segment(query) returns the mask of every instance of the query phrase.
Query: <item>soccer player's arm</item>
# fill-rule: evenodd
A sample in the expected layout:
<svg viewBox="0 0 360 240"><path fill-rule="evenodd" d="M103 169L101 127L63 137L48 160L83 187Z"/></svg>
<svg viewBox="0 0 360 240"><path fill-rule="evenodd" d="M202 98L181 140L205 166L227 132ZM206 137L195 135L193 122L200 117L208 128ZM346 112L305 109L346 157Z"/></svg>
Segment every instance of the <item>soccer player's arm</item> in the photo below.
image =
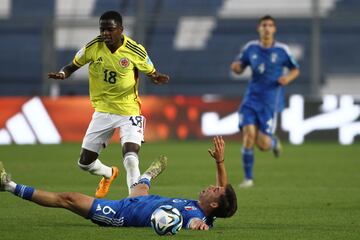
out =
<svg viewBox="0 0 360 240"><path fill-rule="evenodd" d="M292 55L289 49L287 47L285 50L287 58L285 62L285 66L290 70L288 73L288 74L281 76L278 81L280 84L284 86L287 85L296 79L300 74L300 70L299 65Z"/></svg>
<svg viewBox="0 0 360 240"><path fill-rule="evenodd" d="M293 81L300 75L300 72L299 68L294 68L290 70L288 74L280 77L279 79L279 83L284 86L287 85Z"/></svg>
<svg viewBox="0 0 360 240"><path fill-rule="evenodd" d="M208 230L211 226L212 228L212 224L208 225L204 220L201 219L204 217L199 211L200 210L190 210L192 211L188 211L182 212L183 220L183 228L195 230Z"/></svg>
<svg viewBox="0 0 360 240"><path fill-rule="evenodd" d="M243 72L249 63L248 56L247 47L244 47L241 51L240 53L231 64L230 67L231 71L236 74L240 74L243 73Z"/></svg>
<svg viewBox="0 0 360 240"><path fill-rule="evenodd" d="M63 66L58 72L52 72L48 73L48 77L50 78L62 80L67 78L69 77L76 71L84 65L90 61L87 59L86 58L86 47L84 47L78 51L74 58L72 62L67 65Z"/></svg>
<svg viewBox="0 0 360 240"><path fill-rule="evenodd" d="M50 72L48 73L48 77L54 79L63 80L67 78L74 72L79 69L79 67L72 63L69 64L64 66L59 70L61 71L55 72Z"/></svg>
<svg viewBox="0 0 360 240"><path fill-rule="evenodd" d="M145 73L150 79L151 77L152 82L159 85L168 83L168 82L170 78L168 75L164 74L161 73L156 70L153 64L144 47L140 44L136 45L141 49L140 53L142 53L145 57L138 56L135 62L136 67L141 71Z"/></svg>
<svg viewBox="0 0 360 240"><path fill-rule="evenodd" d="M209 154L210 154L215 161L216 167L216 185L222 187L226 187L226 186L228 182L227 174L224 162L224 157L225 143L222 137L221 136L217 136L213 138L214 149L208 149Z"/></svg>

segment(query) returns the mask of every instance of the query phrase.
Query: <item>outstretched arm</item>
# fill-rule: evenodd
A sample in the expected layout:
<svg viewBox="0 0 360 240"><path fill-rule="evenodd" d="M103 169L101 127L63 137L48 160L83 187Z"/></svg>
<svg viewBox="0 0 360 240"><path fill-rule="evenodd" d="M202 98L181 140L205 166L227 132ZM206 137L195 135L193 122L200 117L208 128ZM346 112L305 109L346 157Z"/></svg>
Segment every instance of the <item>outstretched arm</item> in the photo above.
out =
<svg viewBox="0 0 360 240"><path fill-rule="evenodd" d="M216 175L217 183L216 181L217 186L225 187L226 186L228 181L227 176L227 174L224 163L224 157L225 143L222 137L221 136L217 136L213 138L214 149L208 149L209 154L214 158L216 165Z"/></svg>
<svg viewBox="0 0 360 240"><path fill-rule="evenodd" d="M74 72L80 68L75 65L76 64L71 63L61 68L62 69L58 72L52 72L48 73L48 77L51 78L56 79L63 80L67 78Z"/></svg>

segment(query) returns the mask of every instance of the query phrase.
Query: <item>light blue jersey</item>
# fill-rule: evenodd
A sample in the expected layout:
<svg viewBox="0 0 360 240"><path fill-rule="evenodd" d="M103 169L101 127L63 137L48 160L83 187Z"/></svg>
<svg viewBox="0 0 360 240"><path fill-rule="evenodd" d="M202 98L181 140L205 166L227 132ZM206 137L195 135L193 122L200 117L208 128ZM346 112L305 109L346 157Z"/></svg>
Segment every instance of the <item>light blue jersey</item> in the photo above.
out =
<svg viewBox="0 0 360 240"><path fill-rule="evenodd" d="M151 216L155 209L162 205L170 205L178 209L183 218L183 228L189 228L189 225L192 219L198 218L204 221L207 225L212 226L214 219L213 217L207 217L198 205L197 201L193 200L178 198L169 198L156 195L148 195L146 196L142 196L131 198L127 198L120 200L111 200L95 199L88 216L89 220L90 219L95 223L102 226L129 227L142 227L151 226L150 223Z"/></svg>
<svg viewBox="0 0 360 240"><path fill-rule="evenodd" d="M280 112L284 106L284 89L278 82L279 78L283 75L284 67L290 69L299 68L298 64L293 57L287 45L276 41L271 48L263 48L259 40L255 40L247 43L236 59L236 60L241 62L241 66L244 68L248 66L252 69L252 77L241 105L250 107L255 110L263 110L264 107L268 107L271 112Z"/></svg>

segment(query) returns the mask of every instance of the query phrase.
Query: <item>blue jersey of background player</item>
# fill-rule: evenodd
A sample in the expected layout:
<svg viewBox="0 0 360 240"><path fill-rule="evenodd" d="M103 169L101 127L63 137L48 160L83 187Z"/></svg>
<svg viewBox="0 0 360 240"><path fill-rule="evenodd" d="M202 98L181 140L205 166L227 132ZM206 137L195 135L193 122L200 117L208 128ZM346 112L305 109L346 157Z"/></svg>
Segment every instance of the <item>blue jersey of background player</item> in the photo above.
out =
<svg viewBox="0 0 360 240"><path fill-rule="evenodd" d="M253 169L254 159L253 146L256 145L262 150L272 150L277 158L281 151L281 145L279 141L273 134L275 132L276 120L276 113L281 111L284 106L284 87L294 80L300 73L298 64L292 56L287 45L279 42L275 41L274 36L276 32L276 26L274 18L268 15L261 18L258 23L257 30L259 34L259 40L251 41L245 45L241 52L231 65L231 70L237 74L241 74L248 65L252 71L252 77L239 110L239 126L242 131L243 141L242 156L245 178L239 187L250 187L254 185L253 178ZM284 76L284 68L288 68L289 72Z"/></svg>
<svg viewBox="0 0 360 240"><path fill-rule="evenodd" d="M198 230L208 230L212 225L215 217L224 218L233 216L237 209L237 198L234 190L228 182L227 175L224 163L224 154L225 144L222 137L214 137L213 141L214 145L214 149L209 149L208 152L214 158L216 166L216 177L217 181L216 186L211 185L200 192L198 200L194 200L179 198L169 198L156 195L149 195L150 181L156 177L164 170L167 160L166 156L160 156L159 160L153 162L149 168L143 174L137 184L132 186L129 197L119 200L114 200L98 199L79 193L69 192L57 193L44 191L16 183L12 181L0 161L0 191L8 191L19 197L33 202L46 207L62 208L67 209L102 226L127 227L143 227L150 226L150 221L151 215L156 208L162 205L171 205L178 209L183 217L183 227Z"/></svg>

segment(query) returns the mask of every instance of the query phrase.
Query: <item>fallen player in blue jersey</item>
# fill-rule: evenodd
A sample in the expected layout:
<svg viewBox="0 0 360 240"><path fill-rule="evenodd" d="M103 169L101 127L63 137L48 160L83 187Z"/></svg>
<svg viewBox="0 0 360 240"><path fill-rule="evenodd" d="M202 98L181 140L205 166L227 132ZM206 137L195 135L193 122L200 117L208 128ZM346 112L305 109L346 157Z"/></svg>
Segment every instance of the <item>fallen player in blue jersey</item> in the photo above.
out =
<svg viewBox="0 0 360 240"><path fill-rule="evenodd" d="M217 178L216 186L211 185L199 193L199 200L194 200L179 198L171 198L154 195L149 195L150 181L156 177L165 169L168 159L164 156L160 156L158 160L154 161L141 177L139 181L132 187L129 197L119 200L113 200L99 199L79 193L69 192L58 193L42 191L31 187L15 183L6 172L0 161L0 191L8 191L21 198L28 200L45 207L62 208L67 209L101 226L128 227L141 227L150 226L150 221L151 215L155 209L162 205L170 205L178 209L183 217L183 228L199 230L208 230L213 224L215 217L221 218L225 218L233 216L237 209L237 200L236 195L231 185L227 183L227 176L224 164L224 152L225 144L222 137L214 137L213 141L214 145L214 149L209 149L208 152L214 158L216 166Z"/></svg>

